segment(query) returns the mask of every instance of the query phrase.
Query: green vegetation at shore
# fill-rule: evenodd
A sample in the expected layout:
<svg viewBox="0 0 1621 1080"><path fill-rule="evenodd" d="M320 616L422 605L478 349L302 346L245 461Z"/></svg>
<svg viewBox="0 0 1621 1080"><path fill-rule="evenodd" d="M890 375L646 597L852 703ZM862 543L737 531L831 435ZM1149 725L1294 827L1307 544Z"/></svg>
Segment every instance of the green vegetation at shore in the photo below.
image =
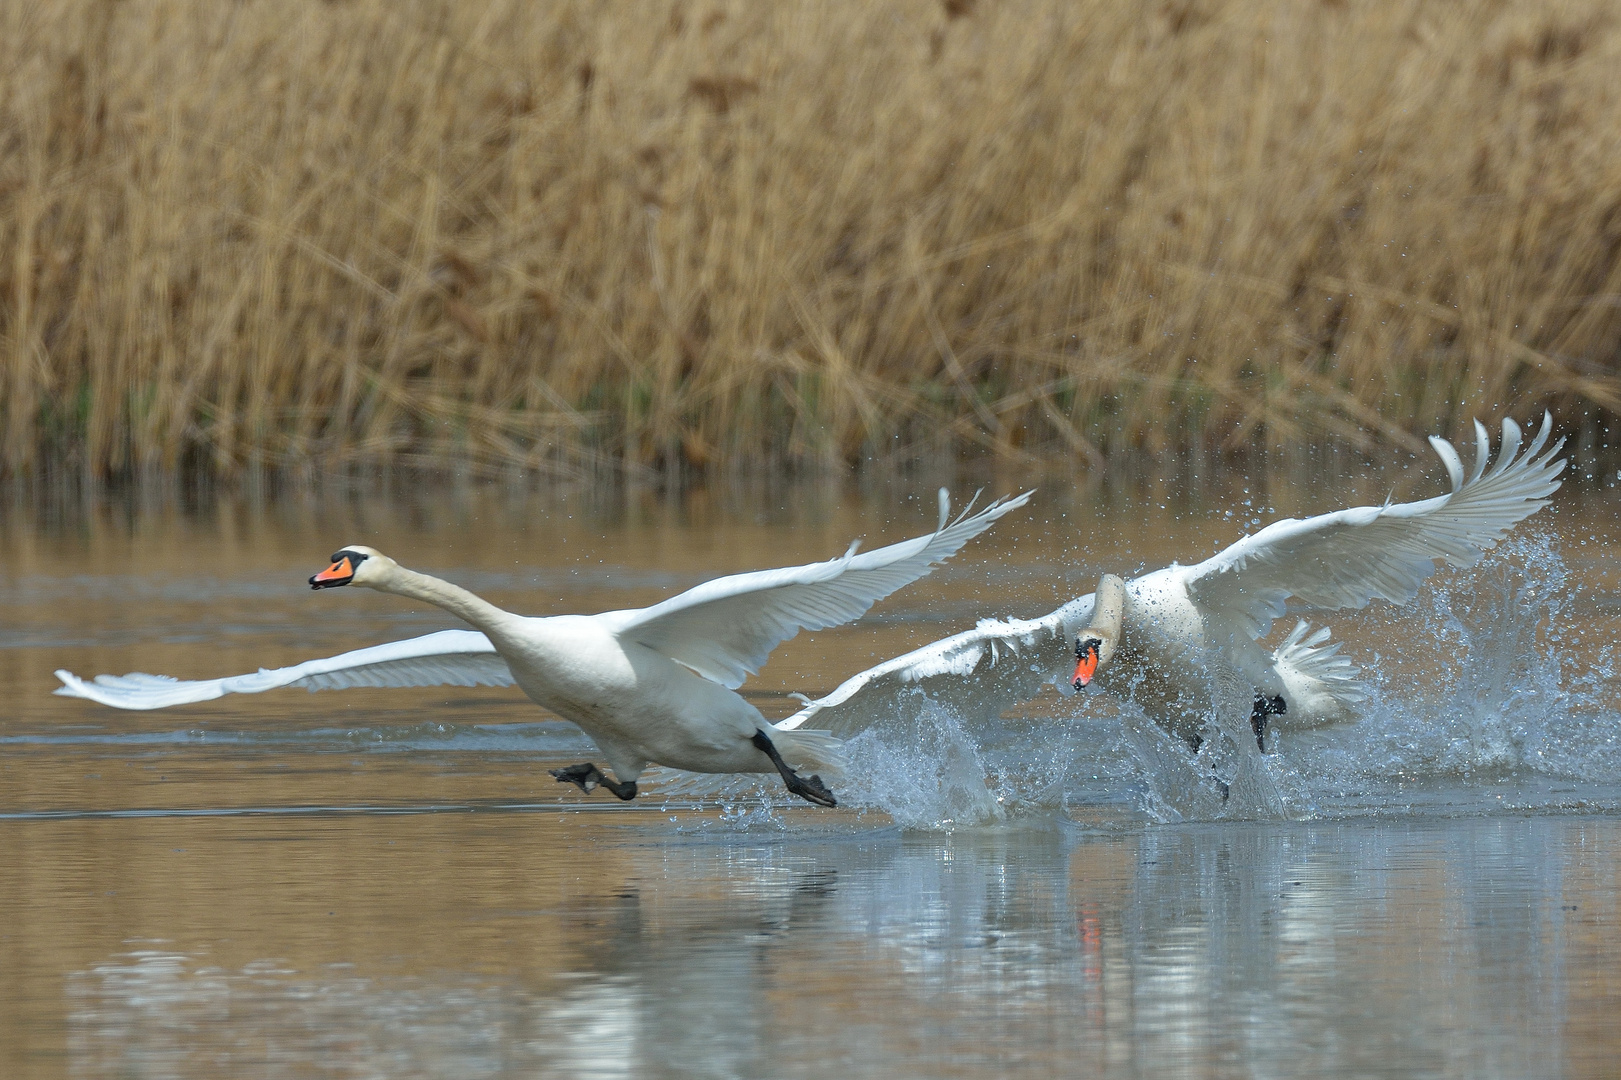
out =
<svg viewBox="0 0 1621 1080"><path fill-rule="evenodd" d="M1545 405L1591 431L1621 410L1621 21L1604 2L1189 0L1141 5L1083 0L787 0L781 3L528 0L49 0L0 6L0 473L25 477L52 463L99 478L132 472L447 463L494 469L825 467L977 445L1009 458L1297 445L1322 439L1415 446L1417 434Z"/></svg>

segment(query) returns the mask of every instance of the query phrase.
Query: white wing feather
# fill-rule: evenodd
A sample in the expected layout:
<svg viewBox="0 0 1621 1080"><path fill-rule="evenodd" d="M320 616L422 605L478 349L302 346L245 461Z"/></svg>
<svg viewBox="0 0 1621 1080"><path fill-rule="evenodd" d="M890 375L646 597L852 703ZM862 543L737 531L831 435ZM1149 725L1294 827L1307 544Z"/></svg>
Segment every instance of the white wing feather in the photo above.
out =
<svg viewBox="0 0 1621 1080"><path fill-rule="evenodd" d="M1305 620L1298 620L1290 635L1272 652L1273 669L1283 688L1289 711L1283 723L1292 728L1337 722L1354 718L1354 706L1366 699L1366 692L1357 680L1359 669L1339 651L1340 643L1330 644L1330 631L1326 628L1313 629Z"/></svg>
<svg viewBox="0 0 1621 1080"><path fill-rule="evenodd" d="M1043 685L1054 684L1063 694L1073 693L1068 680L1075 632L1086 626L1092 615L1093 595L1087 594L1038 619L981 620L974 629L940 640L854 675L829 694L774 725L788 731L814 720L816 726L843 738L885 718L894 711L902 697L921 688L930 698L953 707L961 718L970 722L995 718L1008 708L1034 697Z"/></svg>
<svg viewBox="0 0 1621 1080"><path fill-rule="evenodd" d="M1302 520L1288 519L1276 522L1187 571L1188 593L1207 614L1241 628L1252 640L1265 634L1291 597L1308 606L1324 609L1361 608L1374 598L1403 603L1413 598L1422 582L1434 572L1437 559L1459 566L1472 565L1516 524L1545 504L1558 486L1565 462L1555 456L1563 444L1562 438L1539 457L1551 431L1551 417L1546 415L1541 429L1523 456L1519 454L1522 432L1512 420L1505 420L1497 465L1488 472L1489 439L1484 427L1476 422L1477 444L1473 472L1466 478L1457 451L1438 437L1430 440L1447 469L1453 489L1449 494L1418 502L1351 508Z"/></svg>
<svg viewBox="0 0 1621 1080"><path fill-rule="evenodd" d="M1033 697L1049 682L1066 695L1074 693L1066 678L1073 656L1073 635L1090 621L1094 601L1090 593L1039 619L981 620L974 629L945 638L856 674L827 695L773 725L774 731L796 731L812 721L827 734L843 739L917 706L908 699L919 690L936 702L951 707L961 720L988 722L1009 708ZM645 779L665 797L713 798L739 795L762 785L759 777L696 773L656 766Z"/></svg>
<svg viewBox="0 0 1621 1080"><path fill-rule="evenodd" d="M709 581L652 607L604 613L595 617L623 641L633 641L662 653L710 679L734 689L762 666L773 647L804 629L816 630L845 623L865 613L877 600L922 577L1005 514L1026 504L1032 492L994 503L971 517L965 513L948 525L945 492L941 490L941 523L935 532L859 555L853 546L842 558L801 566L734 575Z"/></svg>
<svg viewBox="0 0 1621 1080"><path fill-rule="evenodd" d="M282 687L304 687L311 691L354 687L471 686L509 686L515 682L507 665L483 633L465 630L447 630L415 638L357 650L280 669L262 669L255 673L210 680L190 681L137 673L121 676L100 675L87 683L64 669L54 672L64 684L55 694L86 698L114 708L144 710L215 699L229 693L255 693Z"/></svg>

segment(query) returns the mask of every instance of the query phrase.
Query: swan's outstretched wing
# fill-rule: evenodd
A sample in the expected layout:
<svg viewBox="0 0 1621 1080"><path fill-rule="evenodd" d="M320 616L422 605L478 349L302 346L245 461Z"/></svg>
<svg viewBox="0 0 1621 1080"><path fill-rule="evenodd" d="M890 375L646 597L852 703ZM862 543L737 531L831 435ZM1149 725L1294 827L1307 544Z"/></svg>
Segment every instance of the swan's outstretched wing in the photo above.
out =
<svg viewBox="0 0 1621 1080"><path fill-rule="evenodd" d="M112 707L133 710L145 710L214 699L229 693L255 693L286 686L306 687L309 691L355 687L462 686L509 686L515 682L507 665L482 633L465 630L447 630L415 638L357 650L280 669L262 669L255 673L211 680L189 681L137 673L120 677L101 675L87 683L64 669L54 672L64 684L55 694L87 698Z"/></svg>
<svg viewBox="0 0 1621 1080"><path fill-rule="evenodd" d="M974 629L939 640L853 676L829 694L774 725L789 731L807 723L843 738L881 721L899 709L904 698L920 690L938 703L950 706L965 722L987 721L1034 696L1049 682L1066 694L1074 693L1067 678L1073 667L1073 643L1076 632L1086 626L1092 615L1093 594L1087 594L1038 619L982 619Z"/></svg>
<svg viewBox="0 0 1621 1080"><path fill-rule="evenodd" d="M794 731L808 724L842 740L865 729L918 710L912 697L921 691L968 723L988 722L1009 708L1032 698L1049 682L1065 695L1074 694L1067 677L1073 668L1073 635L1087 625L1092 615L1093 595L1088 594L1039 619L981 620L974 629L944 638L852 676L833 691L772 726L776 730ZM763 784L759 776L691 773L657 766L644 779L665 797L710 798L738 794Z"/></svg>
<svg viewBox="0 0 1621 1080"><path fill-rule="evenodd" d="M854 620L878 600L926 574L1005 514L1026 504L1032 492L996 502L970 517L967 512L947 524L948 501L942 488L939 528L933 533L857 555L854 544L842 558L795 567L741 574L712 580L649 608L608 612L596 617L623 641L633 641L653 649L732 689L758 670L774 647L803 629L821 629Z"/></svg>
<svg viewBox="0 0 1621 1080"><path fill-rule="evenodd" d="M1449 494L1417 502L1352 508L1307 519L1278 521L1187 571L1189 594L1208 615L1228 620L1254 639L1266 633L1272 620L1284 614L1288 598L1322 609L1361 608L1374 598L1400 603L1410 600L1441 559L1458 566L1471 565L1517 523L1545 504L1558 486L1565 461L1556 457L1564 439L1542 452L1551 430L1551 417L1545 414L1543 426L1522 456L1520 427L1505 419L1498 461L1488 472L1490 445L1486 429L1476 422L1477 446L1473 471L1466 479L1459 455L1447 441L1432 436L1430 442L1447 467L1452 486Z"/></svg>

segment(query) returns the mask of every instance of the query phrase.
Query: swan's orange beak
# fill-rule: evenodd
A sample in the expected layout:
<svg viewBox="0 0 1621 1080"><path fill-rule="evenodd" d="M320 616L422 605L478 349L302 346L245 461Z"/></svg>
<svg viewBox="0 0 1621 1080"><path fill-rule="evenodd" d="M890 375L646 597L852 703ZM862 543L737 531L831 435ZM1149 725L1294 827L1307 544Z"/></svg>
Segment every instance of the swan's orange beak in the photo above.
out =
<svg viewBox="0 0 1621 1080"><path fill-rule="evenodd" d="M1073 687L1077 690L1084 689L1094 677L1100 660L1099 643L1095 640L1088 640L1078 645L1077 652L1078 661L1073 678Z"/></svg>
<svg viewBox="0 0 1621 1080"><path fill-rule="evenodd" d="M354 575L354 570L349 557L345 555L334 562L326 569L309 578L310 587L315 590L346 585L351 581Z"/></svg>

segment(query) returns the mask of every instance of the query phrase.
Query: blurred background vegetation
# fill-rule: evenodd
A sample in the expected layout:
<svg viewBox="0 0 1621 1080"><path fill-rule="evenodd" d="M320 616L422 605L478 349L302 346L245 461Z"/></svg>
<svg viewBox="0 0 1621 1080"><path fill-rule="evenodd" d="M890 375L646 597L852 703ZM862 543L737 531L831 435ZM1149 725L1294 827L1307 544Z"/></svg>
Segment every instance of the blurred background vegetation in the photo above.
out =
<svg viewBox="0 0 1621 1080"><path fill-rule="evenodd" d="M771 469L816 472L974 450L1008 461L1288 449L1330 441L1401 448L1481 418L1552 408L1589 460L1602 456L1621 397L1621 22L1609 2L1303 0L780 0L42 0L0 6L0 473L94 478L417 465L543 476Z"/></svg>

